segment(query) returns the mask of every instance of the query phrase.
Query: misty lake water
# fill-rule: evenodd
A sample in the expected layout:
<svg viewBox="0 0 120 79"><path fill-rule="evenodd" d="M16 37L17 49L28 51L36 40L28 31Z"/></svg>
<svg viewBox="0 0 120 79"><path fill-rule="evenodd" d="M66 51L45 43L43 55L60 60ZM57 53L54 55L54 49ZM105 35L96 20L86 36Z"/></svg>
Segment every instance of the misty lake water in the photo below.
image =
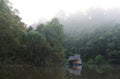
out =
<svg viewBox="0 0 120 79"><path fill-rule="evenodd" d="M87 66L80 66L68 68L69 67L45 67L47 68L40 67L36 67L38 68L34 67L20 66L16 67L10 66L12 67L8 66L0 66L0 79L120 79L120 66L118 65L107 66L103 65L100 66L91 65Z"/></svg>

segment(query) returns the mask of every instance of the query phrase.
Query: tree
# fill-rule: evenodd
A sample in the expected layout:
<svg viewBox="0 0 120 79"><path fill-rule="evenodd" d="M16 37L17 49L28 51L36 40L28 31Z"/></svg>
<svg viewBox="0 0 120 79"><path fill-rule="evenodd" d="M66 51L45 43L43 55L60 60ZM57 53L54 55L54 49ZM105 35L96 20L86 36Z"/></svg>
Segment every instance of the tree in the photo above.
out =
<svg viewBox="0 0 120 79"><path fill-rule="evenodd" d="M20 41L21 37L24 33L25 31L25 27L24 23L22 23L18 15L17 15L12 11L8 5L8 1L6 0L1 0L0 3L0 52L2 60L5 60L6 57L10 57L8 56L12 54L11 53L15 52L16 49L19 45L20 47Z"/></svg>

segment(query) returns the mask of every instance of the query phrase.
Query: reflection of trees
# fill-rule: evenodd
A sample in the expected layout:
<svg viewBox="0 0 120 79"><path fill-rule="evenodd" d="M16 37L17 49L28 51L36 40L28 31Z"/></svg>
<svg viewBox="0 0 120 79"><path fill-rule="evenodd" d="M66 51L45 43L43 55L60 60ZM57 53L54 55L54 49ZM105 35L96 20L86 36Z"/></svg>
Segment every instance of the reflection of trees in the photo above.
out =
<svg viewBox="0 0 120 79"><path fill-rule="evenodd" d="M0 79L66 79L65 76L65 70L62 68L56 68L58 67L50 68L38 68L24 67L16 67L16 70L15 67L8 67L6 68L2 68L0 71Z"/></svg>
<svg viewBox="0 0 120 79"><path fill-rule="evenodd" d="M105 66L88 66L90 67L86 66L83 66L82 69L81 74L82 75L78 76L68 73L66 73L65 68L56 67L50 68L52 67L46 68L40 68L24 66L14 67L16 66L6 67L8 66L4 67L6 66L0 66L0 79L89 79L87 78L92 79L120 79L120 67L118 66L107 67Z"/></svg>
<svg viewBox="0 0 120 79"><path fill-rule="evenodd" d="M118 65L118 67L114 66L113 67L106 65L90 65L88 66L83 66L82 68L81 75L79 76L74 75L69 73L67 76L68 79L120 79L120 74L119 76L120 72L120 69Z"/></svg>
<svg viewBox="0 0 120 79"><path fill-rule="evenodd" d="M120 74L119 76L120 72L120 68L115 66L113 67L111 67L107 65L108 66L102 65L101 66L99 65L100 66L92 65L88 67L84 67L81 74L81 79L89 79L87 78L92 79L120 79Z"/></svg>

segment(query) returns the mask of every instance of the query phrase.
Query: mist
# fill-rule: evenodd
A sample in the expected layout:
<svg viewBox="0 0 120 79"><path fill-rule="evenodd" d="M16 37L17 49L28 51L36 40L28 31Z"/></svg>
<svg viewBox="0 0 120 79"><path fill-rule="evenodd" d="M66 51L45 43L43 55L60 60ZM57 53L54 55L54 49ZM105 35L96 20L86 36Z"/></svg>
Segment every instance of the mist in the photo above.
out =
<svg viewBox="0 0 120 79"><path fill-rule="evenodd" d="M80 11L77 12L69 15L70 16L66 16L64 12L59 13L62 15L57 16L61 23L62 25L63 23L65 35L66 34L70 36L72 35L72 36L76 35L74 36L78 37L78 35L84 32L91 32L97 28L103 28L103 30L106 28L116 27L115 26L120 24L120 8L104 9L100 7L94 7L90 8L85 12L84 13ZM61 14L62 13L64 14Z"/></svg>

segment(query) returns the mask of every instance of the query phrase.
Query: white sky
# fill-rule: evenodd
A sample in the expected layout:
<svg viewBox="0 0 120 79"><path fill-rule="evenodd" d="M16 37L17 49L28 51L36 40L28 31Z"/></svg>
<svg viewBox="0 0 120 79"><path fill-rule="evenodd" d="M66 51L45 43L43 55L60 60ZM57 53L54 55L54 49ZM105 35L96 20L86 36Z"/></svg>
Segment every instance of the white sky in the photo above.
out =
<svg viewBox="0 0 120 79"><path fill-rule="evenodd" d="M67 14L74 13L78 11L82 11L85 12L88 8L92 7L99 6L106 9L115 7L119 7L120 9L120 0L8 0L13 3L13 7L14 7L19 10L20 14L20 15L25 23L29 25L33 24L34 23L39 21L37 20L45 21L43 20L48 20L54 17L59 11L63 11Z"/></svg>

